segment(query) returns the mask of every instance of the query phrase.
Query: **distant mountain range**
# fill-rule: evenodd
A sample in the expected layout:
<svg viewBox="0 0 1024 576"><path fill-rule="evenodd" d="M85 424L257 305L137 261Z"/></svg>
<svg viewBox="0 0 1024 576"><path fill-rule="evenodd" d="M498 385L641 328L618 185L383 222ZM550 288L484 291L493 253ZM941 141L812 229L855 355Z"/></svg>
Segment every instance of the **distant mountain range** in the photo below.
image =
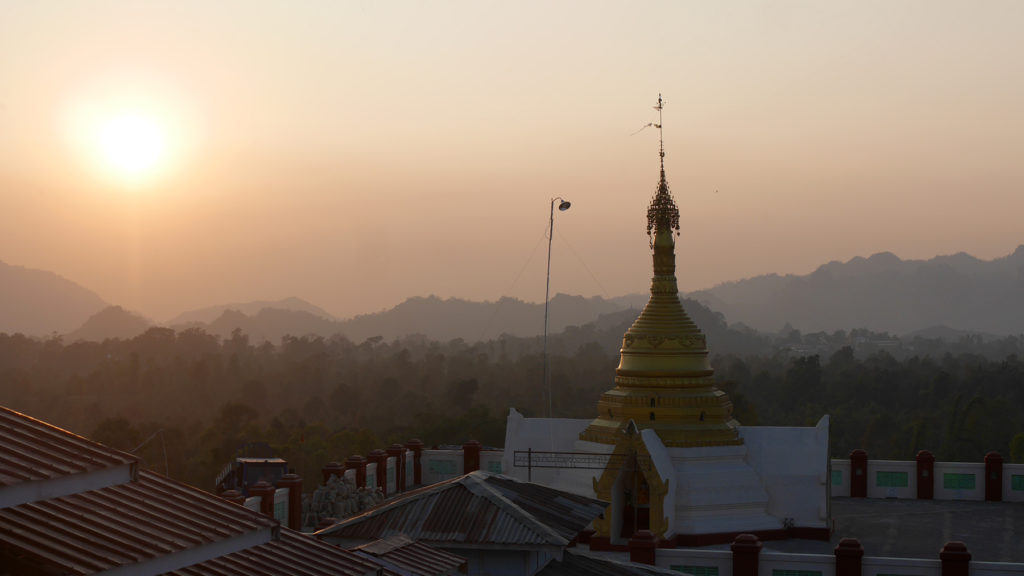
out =
<svg viewBox="0 0 1024 576"><path fill-rule="evenodd" d="M277 301L256 301L244 303L224 304L183 312L166 323L171 327L177 326L199 324L208 324L219 318L225 311L234 311L250 316L255 315L265 308L306 312L311 315L323 318L334 319L331 315L321 308L297 297L291 297Z"/></svg>
<svg viewBox="0 0 1024 576"><path fill-rule="evenodd" d="M503 334L515 336L534 336L543 333L544 306L504 297L496 302L476 302L452 298L446 299L430 296L410 298L389 310L338 321L325 314L318 315L301 308L283 309L277 306L264 308L253 314L246 314L229 306L217 318L203 325L207 332L226 338L237 328L255 340L279 341L282 336L315 334L325 337L340 333L353 341L359 342L378 335L388 340L411 334L421 334L435 340L446 341L458 338L473 341L495 338ZM581 325L596 320L600 315L640 306L647 300L638 296L606 300L600 297L588 298L559 294L552 298L550 305L550 329L552 333L562 331L568 326Z"/></svg>
<svg viewBox="0 0 1024 576"><path fill-rule="evenodd" d="M902 335L913 333L950 336L968 333L1003 335L1024 333L1024 245L1011 255L986 262L963 253L926 260L903 260L888 252L825 264L809 275L766 275L724 284L687 295L723 315L731 323L739 323L760 331L777 332L787 325L805 332L845 330L860 328ZM508 298L486 303L431 296L410 298L389 310L339 321L321 308L299 298L227 304L184 312L165 325L175 329L198 327L225 338L238 328L255 341L279 342L284 335L343 335L357 343L374 336L390 339L417 333L442 342L457 338L473 341L496 338L503 334L524 337L537 336L543 332L544 305ZM153 325L149 320L116 306L110 306L92 292L53 273L0 264L0 332L43 336L59 332L67 341L133 337ZM638 310L647 302L647 293L609 299L558 294L550 302L550 329L553 334L630 309Z"/></svg>
<svg viewBox="0 0 1024 576"><path fill-rule="evenodd" d="M960 331L1007 335L1024 333L1024 248L1024 244L1006 257L985 261L963 253L923 260L903 260L888 252L876 254L868 258L856 257L844 263L835 261L824 265L808 275L764 275L740 281L721 284L711 289L688 294L693 298L724 314L730 322L740 322L759 330L776 332L787 324L804 332L845 330L863 328L903 335L926 328L942 327L946 333Z"/></svg>
<svg viewBox="0 0 1024 576"><path fill-rule="evenodd" d="M45 336L53 333L64 334L81 326L88 318L108 305L95 293L69 280L51 272L0 263L0 332L21 333L33 336Z"/></svg>
<svg viewBox="0 0 1024 576"><path fill-rule="evenodd" d="M77 329L64 335L64 342L69 343L82 340L91 341L101 341L111 338L127 339L132 338L144 332L154 324L150 321L141 316L126 310L119 306L110 306L89 317L83 325Z"/></svg>

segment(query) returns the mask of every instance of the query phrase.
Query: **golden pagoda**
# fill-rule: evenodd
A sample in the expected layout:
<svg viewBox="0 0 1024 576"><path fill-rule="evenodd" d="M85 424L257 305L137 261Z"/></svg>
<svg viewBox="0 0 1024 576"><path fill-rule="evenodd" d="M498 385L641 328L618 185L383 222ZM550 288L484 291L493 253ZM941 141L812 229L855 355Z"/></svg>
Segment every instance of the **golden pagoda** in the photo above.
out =
<svg viewBox="0 0 1024 576"><path fill-rule="evenodd" d="M660 180L647 212L647 230L652 242L654 275L651 282L651 297L640 315L624 335L615 380L615 387L602 395L598 403L598 415L579 436L580 440L616 445L623 439L628 423L632 420L638 429L653 429L666 447L695 447L737 445L744 443L736 428L738 424L732 417L732 405L727 395L715 387L705 336L687 314L679 299L675 267L675 238L679 230L679 211L666 183L663 138L659 148L661 160ZM661 130L662 99L658 98L659 124L651 124Z"/></svg>

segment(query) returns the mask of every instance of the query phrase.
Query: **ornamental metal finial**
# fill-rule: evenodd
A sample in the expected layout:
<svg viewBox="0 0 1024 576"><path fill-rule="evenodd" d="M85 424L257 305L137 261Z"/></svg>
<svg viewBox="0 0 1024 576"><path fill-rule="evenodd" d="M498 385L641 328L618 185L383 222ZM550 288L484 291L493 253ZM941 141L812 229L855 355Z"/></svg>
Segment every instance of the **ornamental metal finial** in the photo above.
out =
<svg viewBox="0 0 1024 576"><path fill-rule="evenodd" d="M664 101L659 93L658 104L653 108L659 112L659 122L653 125L659 129L660 179L656 193L649 206L647 216L648 221L647 230L653 247L652 231L656 232L660 229L667 228L679 234L680 227L679 222L679 210L671 195L665 174L664 163L664 154L662 113Z"/></svg>

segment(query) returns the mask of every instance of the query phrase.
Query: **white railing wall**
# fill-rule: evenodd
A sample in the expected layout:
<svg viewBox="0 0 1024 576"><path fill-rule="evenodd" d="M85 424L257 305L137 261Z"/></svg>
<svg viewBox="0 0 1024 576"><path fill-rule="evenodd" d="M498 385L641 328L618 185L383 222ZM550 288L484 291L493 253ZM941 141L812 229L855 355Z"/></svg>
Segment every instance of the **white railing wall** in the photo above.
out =
<svg viewBox="0 0 1024 576"><path fill-rule="evenodd" d="M728 576L733 575L733 553L728 550L687 549L683 548L671 549L660 548L656 552L655 566L682 572ZM761 551L758 560L758 576L776 576L781 573L809 573L824 576L836 576L836 556L824 554L802 554ZM942 566L937 553L934 559L876 557L862 557L861 576L941 576ZM1024 563L972 562L970 564L970 576L1024 576Z"/></svg>
<svg viewBox="0 0 1024 576"><path fill-rule="evenodd" d="M732 552L728 550L713 550L681 548L677 549L657 549L656 566L679 571L689 571L686 569L704 574L711 573L716 573L720 576L730 576L732 572Z"/></svg>
<svg viewBox="0 0 1024 576"><path fill-rule="evenodd" d="M1003 473L1003 488L1002 490L1003 500L1009 502L1024 502L1024 464L1004 464Z"/></svg>
<svg viewBox="0 0 1024 576"><path fill-rule="evenodd" d="M463 450L423 450L421 455L422 483L428 485L463 475L464 459Z"/></svg>
<svg viewBox="0 0 1024 576"><path fill-rule="evenodd" d="M914 499L917 495L917 461L869 460L867 468L868 480L867 498L891 498ZM843 495L849 495L848 491Z"/></svg>
<svg viewBox="0 0 1024 576"><path fill-rule="evenodd" d="M934 491L933 498L939 500L985 500L986 466L984 462L938 462L934 463L932 479ZM867 498L880 498L916 499L919 479L916 461L869 460L867 462ZM1002 468L1001 489L1001 502L1024 502L1024 464L1003 463ZM849 459L832 459L831 464L831 494L835 497L850 496L852 467Z"/></svg>
<svg viewBox="0 0 1024 576"><path fill-rule="evenodd" d="M385 462L386 472L386 481L385 485L387 494L390 495L395 494L398 490L397 465L397 458L393 457L388 457Z"/></svg>
<svg viewBox="0 0 1024 576"><path fill-rule="evenodd" d="M367 466L367 486L371 489L377 489L377 462L370 462Z"/></svg>
<svg viewBox="0 0 1024 576"><path fill-rule="evenodd" d="M759 555L758 576L774 576L777 571L788 571L820 573L821 576L835 576L835 555L830 555L763 552Z"/></svg>
<svg viewBox="0 0 1024 576"><path fill-rule="evenodd" d="M502 450L486 450L480 452L480 469L484 471L501 474L506 472L502 469L503 452Z"/></svg>
<svg viewBox="0 0 1024 576"><path fill-rule="evenodd" d="M890 575L901 576L941 576L941 562L937 559L919 559L876 557L863 557L862 562L861 576L886 576Z"/></svg>
<svg viewBox="0 0 1024 576"><path fill-rule="evenodd" d="M935 471L934 498L941 500L985 500L985 464L979 463L935 462Z"/></svg>
<svg viewBox="0 0 1024 576"><path fill-rule="evenodd" d="M279 488L274 493L273 497L274 501L273 504L274 518L284 526L288 526L289 506L289 488Z"/></svg>

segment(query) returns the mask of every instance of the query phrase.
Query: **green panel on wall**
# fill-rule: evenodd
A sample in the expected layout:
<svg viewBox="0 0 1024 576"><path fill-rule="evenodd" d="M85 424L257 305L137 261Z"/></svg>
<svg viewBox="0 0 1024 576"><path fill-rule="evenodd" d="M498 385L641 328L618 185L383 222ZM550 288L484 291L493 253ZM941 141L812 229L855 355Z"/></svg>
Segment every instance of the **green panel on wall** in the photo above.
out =
<svg viewBox="0 0 1024 576"><path fill-rule="evenodd" d="M903 488L908 487L908 472L884 471L878 471L876 474L876 485L880 487L890 487Z"/></svg>
<svg viewBox="0 0 1024 576"><path fill-rule="evenodd" d="M693 576L719 576L719 571L717 566L705 566L683 565L671 565L670 568L674 571L684 572Z"/></svg>
<svg viewBox="0 0 1024 576"><path fill-rule="evenodd" d="M441 474L454 475L456 466L454 461L440 460L430 460L428 464L428 471L433 474Z"/></svg>
<svg viewBox="0 0 1024 576"><path fill-rule="evenodd" d="M944 489L953 490L973 490L976 486L975 474L963 473L945 473L943 476L943 485Z"/></svg>
<svg viewBox="0 0 1024 576"><path fill-rule="evenodd" d="M834 486L838 486L842 485L843 479L843 474L842 470L831 470L831 484Z"/></svg>
<svg viewBox="0 0 1024 576"><path fill-rule="evenodd" d="M822 576L822 571L797 570L772 569L772 576Z"/></svg>
<svg viewBox="0 0 1024 576"><path fill-rule="evenodd" d="M1011 475L1011 490L1018 491L1024 491L1024 475Z"/></svg>
<svg viewBox="0 0 1024 576"><path fill-rule="evenodd" d="M501 461L495 460L487 462L487 471L490 472L500 474L502 473L502 465Z"/></svg>

